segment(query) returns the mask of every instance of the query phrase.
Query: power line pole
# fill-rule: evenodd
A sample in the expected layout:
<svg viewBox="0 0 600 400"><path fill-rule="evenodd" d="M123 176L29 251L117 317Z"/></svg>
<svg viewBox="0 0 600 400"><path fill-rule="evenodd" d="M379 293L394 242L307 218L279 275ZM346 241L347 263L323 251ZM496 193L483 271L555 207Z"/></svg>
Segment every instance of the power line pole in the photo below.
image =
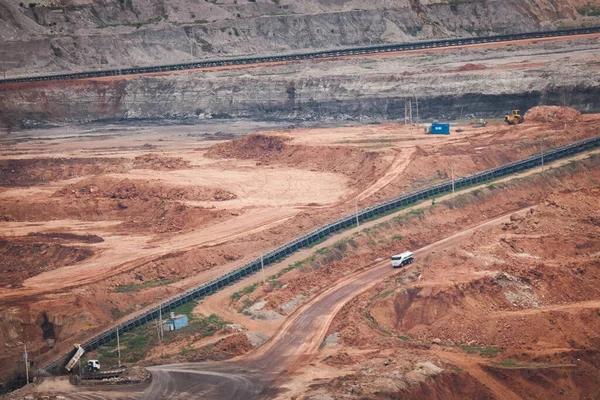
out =
<svg viewBox="0 0 600 400"><path fill-rule="evenodd" d="M416 109L416 124L419 125L419 110L418 103L418 99L415 95Z"/></svg>
<svg viewBox="0 0 600 400"><path fill-rule="evenodd" d="M162 300L159 307L159 328L160 336L161 344L164 338L163 326L162 319Z"/></svg>
<svg viewBox="0 0 600 400"><path fill-rule="evenodd" d="M3 51L2 53L3 57L2 62L3 76L5 80L6 78L6 74L5 63L5 59L6 51Z"/></svg>
<svg viewBox="0 0 600 400"><path fill-rule="evenodd" d="M358 209L358 201L355 197L355 211L356 221L357 229L359 226Z"/></svg>
<svg viewBox="0 0 600 400"><path fill-rule="evenodd" d="M24 357L25 361L26 377L26 381L28 385L29 383L29 368L28 355L26 346L26 342L24 342Z"/></svg>

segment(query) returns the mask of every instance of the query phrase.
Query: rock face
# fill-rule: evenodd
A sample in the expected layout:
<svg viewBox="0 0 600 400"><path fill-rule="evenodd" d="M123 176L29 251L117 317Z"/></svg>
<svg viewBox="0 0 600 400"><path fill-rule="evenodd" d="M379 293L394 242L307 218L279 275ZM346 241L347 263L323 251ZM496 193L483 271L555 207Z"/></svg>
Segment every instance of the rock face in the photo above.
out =
<svg viewBox="0 0 600 400"><path fill-rule="evenodd" d="M553 105L570 106L582 112L599 112L600 83L597 70L586 67L600 47L595 39L566 42L540 43L527 46L467 49L384 58L360 58L322 62L306 62L268 67L124 78L2 85L0 93L0 123L15 126L51 122L134 119L189 119L197 121L201 118L250 118L262 120L319 120L354 120L373 121L403 119L405 101L418 99L420 118L472 118L503 117L508 110L519 109L523 112L536 105ZM478 69L464 68L465 65L481 65Z"/></svg>
<svg viewBox="0 0 600 400"><path fill-rule="evenodd" d="M261 0L249 1L223 0L217 1L149 0L43 0L39 2L20 2L13 0L0 0L0 38L2 50L6 52L8 76L73 70L83 70L165 63L189 62L195 59L237 55L275 53L346 46L422 40L439 37L481 35L520 32L597 23L599 18L585 15L596 14L597 8L588 0L533 0L526 2L514 2L487 0L454 1L446 0L374 0L367 2L360 0Z"/></svg>

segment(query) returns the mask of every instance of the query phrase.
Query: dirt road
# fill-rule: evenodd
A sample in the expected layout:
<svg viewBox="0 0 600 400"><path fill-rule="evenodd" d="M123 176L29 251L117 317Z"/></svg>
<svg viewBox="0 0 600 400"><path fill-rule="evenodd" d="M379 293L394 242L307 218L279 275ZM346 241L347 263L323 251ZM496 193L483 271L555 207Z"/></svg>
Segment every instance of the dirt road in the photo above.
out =
<svg viewBox="0 0 600 400"><path fill-rule="evenodd" d="M338 282L335 286L317 296L294 313L273 338L257 351L248 356L220 364L210 363L192 363L152 367L153 381L143 394L143 398L153 399L174 398L201 399L245 399L264 396L273 397L276 393L270 391L271 384L279 378L283 378L312 360L316 354L335 315L351 299L398 271L391 268L387 259L372 267L360 270ZM509 214L485 222L415 251L416 259L421 258L432 252L438 252L453 247L474 232L484 230L505 222L509 221ZM525 213L529 208L518 211Z"/></svg>

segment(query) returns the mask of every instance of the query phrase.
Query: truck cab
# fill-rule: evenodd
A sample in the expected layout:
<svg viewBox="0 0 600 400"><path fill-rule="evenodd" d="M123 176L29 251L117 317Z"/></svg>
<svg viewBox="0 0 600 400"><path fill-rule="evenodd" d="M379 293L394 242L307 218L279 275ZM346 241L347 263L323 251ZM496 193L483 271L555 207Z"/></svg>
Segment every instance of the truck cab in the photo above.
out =
<svg viewBox="0 0 600 400"><path fill-rule="evenodd" d="M393 268L398 268L410 264L414 262L414 254L409 251L407 251L400 254L394 255L391 258L391 263Z"/></svg>
<svg viewBox="0 0 600 400"><path fill-rule="evenodd" d="M99 371L100 369L100 364L98 360L88 360L88 369L93 372L95 371Z"/></svg>

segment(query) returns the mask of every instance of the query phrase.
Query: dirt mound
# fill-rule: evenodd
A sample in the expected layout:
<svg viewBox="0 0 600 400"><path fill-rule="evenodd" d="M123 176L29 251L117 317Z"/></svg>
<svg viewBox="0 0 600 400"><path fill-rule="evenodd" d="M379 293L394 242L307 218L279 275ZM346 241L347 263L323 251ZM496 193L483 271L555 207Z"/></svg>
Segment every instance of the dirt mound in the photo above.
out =
<svg viewBox="0 0 600 400"><path fill-rule="evenodd" d="M443 373L430 378L423 382L411 386L405 390L393 395L392 398L400 398L408 400L412 400L429 399L433 400L488 399L492 399L496 398L489 389L472 376L466 372L458 373Z"/></svg>
<svg viewBox="0 0 600 400"><path fill-rule="evenodd" d="M578 111L572 108L556 106L536 106L527 111L524 117L527 122L548 123L553 123L576 122L580 120L582 114Z"/></svg>
<svg viewBox="0 0 600 400"><path fill-rule="evenodd" d="M105 241L102 237L93 234L81 235L70 233L61 232L41 233L29 232L27 237L37 240L42 239L46 241L59 242L70 242L72 241L88 243L100 243Z"/></svg>
<svg viewBox="0 0 600 400"><path fill-rule="evenodd" d="M345 351L339 351L338 353L323 360L323 362L329 365L348 365L353 364L357 361L354 358Z"/></svg>
<svg viewBox="0 0 600 400"><path fill-rule="evenodd" d="M29 186L49 182L90 175L96 175L104 173L121 173L127 170L126 166L127 160L120 158L39 158L37 159L18 159L0 160L0 186L11 187Z"/></svg>
<svg viewBox="0 0 600 400"><path fill-rule="evenodd" d="M600 391L600 353L596 350L575 350L563 352L554 352L542 357L535 357L531 360L519 361L524 355L518 355L503 363L485 366L484 369L495 378L503 382L509 383L512 388L524 398L531 399L563 398L574 399L595 399ZM543 384L547 390L543 392L539 390L539 386ZM549 393L560 394L560 396L548 396Z"/></svg>
<svg viewBox="0 0 600 400"><path fill-rule="evenodd" d="M116 227L117 230L130 229L135 232L146 232L161 233L174 232L201 226L208 226L212 223L231 217L231 214L224 210L209 209L202 207L186 205L178 202L151 198L147 200L142 200L138 198L130 199L95 198L75 198L71 199L59 198L51 198L44 204L33 202L0 202L0 217L5 221L45 221L55 219L75 219L87 221L101 221L105 220L124 221Z"/></svg>
<svg viewBox="0 0 600 400"><path fill-rule="evenodd" d="M482 64L476 64L468 63L458 68L458 71L469 71L482 70L487 69L487 66L486 66Z"/></svg>
<svg viewBox="0 0 600 400"><path fill-rule="evenodd" d="M168 157L162 156L155 154L146 154L139 156L135 157L133 167L135 169L169 170L190 168L190 162L179 157Z"/></svg>
<svg viewBox="0 0 600 400"><path fill-rule="evenodd" d="M211 360L218 361L229 359L246 353L252 349L253 345L244 333L233 335L221 340L211 347L203 348L200 351L190 360L195 362Z"/></svg>
<svg viewBox="0 0 600 400"><path fill-rule="evenodd" d="M291 139L279 136L269 136L258 134L252 134L247 136L223 143L217 144L210 148L206 155L212 158L226 158L249 159L260 159L264 158L271 153L280 153L287 149L286 141Z"/></svg>
<svg viewBox="0 0 600 400"><path fill-rule="evenodd" d="M148 200L152 198L167 200L223 201L235 199L236 195L224 189L196 186L177 186L167 185L157 182L125 179L121 180L107 177L100 177L96 178L91 178L69 185L58 191L53 195L58 196L66 196L100 198L127 199L137 199Z"/></svg>
<svg viewBox="0 0 600 400"><path fill-rule="evenodd" d="M280 164L291 167L313 171L339 173L348 176L353 182L359 186L370 184L384 174L389 165L380 157L381 153L347 146L318 146L294 145L286 144L287 137L254 134L225 143L220 143L210 148L206 154L207 157L218 158L257 159L262 165L275 164Z"/></svg>
<svg viewBox="0 0 600 400"><path fill-rule="evenodd" d="M3 277L2 281L4 286L18 286L26 279L46 271L55 269L82 261L92 256L95 252L89 248L66 246L60 244L32 243L29 237L10 240L0 238L0 273Z"/></svg>

